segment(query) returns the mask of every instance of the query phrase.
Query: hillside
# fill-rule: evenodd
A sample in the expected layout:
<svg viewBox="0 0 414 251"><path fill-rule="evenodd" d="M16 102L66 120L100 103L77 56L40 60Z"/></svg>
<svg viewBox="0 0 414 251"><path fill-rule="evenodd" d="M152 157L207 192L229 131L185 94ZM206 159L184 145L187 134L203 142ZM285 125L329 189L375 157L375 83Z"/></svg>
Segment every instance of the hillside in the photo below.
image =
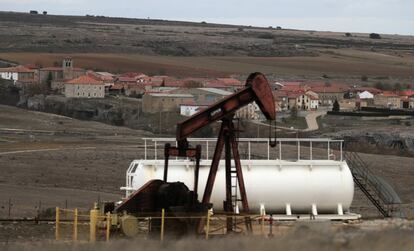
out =
<svg viewBox="0 0 414 251"><path fill-rule="evenodd" d="M64 55L71 54L76 58L78 66L115 72L135 70L156 74L168 74L182 76L224 76L232 74L244 74L256 70L268 73L275 73L288 77L293 75L316 78L323 75L333 78L359 78L363 75L385 78L396 78L403 81L414 78L414 36L381 35L382 39L370 39L368 34L351 34L347 37L345 33L331 32L306 31L283 29L185 22L143 19L111 18L106 17L35 15L20 13L0 12L0 58L20 63L52 64Z"/></svg>

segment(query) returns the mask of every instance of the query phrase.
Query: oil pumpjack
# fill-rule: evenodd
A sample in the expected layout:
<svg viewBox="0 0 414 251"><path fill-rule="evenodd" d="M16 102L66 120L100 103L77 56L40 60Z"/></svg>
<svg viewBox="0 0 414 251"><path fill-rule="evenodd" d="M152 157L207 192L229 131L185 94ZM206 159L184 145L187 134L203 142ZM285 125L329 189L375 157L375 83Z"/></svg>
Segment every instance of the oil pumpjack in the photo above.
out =
<svg viewBox="0 0 414 251"><path fill-rule="evenodd" d="M151 180L131 195L115 208L115 212L123 212L134 214L159 211L163 208L170 212L191 213L204 212L211 207L210 200L220 160L224 147L226 199L223 204L224 211L228 213L234 213L236 204L234 200L242 201L242 213L249 213L249 208L238 149L238 144L236 136L237 132L233 121L236 111L254 101L268 120L275 120L275 104L270 86L266 78L263 74L257 72L249 75L244 88L199 112L182 122L177 124L176 146L172 146L168 143L164 146L164 171L163 180ZM190 146L187 138L196 131L218 121L222 122L217 141L201 203L198 200L197 192L200 161L202 149L200 144L194 147ZM171 156L195 159L194 178L194 188L191 192L184 183L178 182L168 183L169 160ZM232 179L236 179L240 193L240 200L234 193L232 185ZM232 217L227 217L227 231L232 231ZM246 226L248 230L251 226L246 218ZM230 163L233 158L234 166ZM195 226L194 230L200 229Z"/></svg>

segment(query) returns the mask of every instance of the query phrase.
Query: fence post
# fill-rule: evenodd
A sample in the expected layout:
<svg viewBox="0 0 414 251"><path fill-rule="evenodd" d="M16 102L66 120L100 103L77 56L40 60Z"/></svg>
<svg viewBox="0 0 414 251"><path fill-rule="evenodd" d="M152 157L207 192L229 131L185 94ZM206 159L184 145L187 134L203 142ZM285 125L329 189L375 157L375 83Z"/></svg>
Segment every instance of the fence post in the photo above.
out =
<svg viewBox="0 0 414 251"><path fill-rule="evenodd" d="M265 218L265 208L263 204L261 204L260 207L261 223L261 235L263 236L266 234L264 234Z"/></svg>
<svg viewBox="0 0 414 251"><path fill-rule="evenodd" d="M210 221L211 214L211 210L210 208L207 212L207 218L206 222L205 237L207 241L209 238Z"/></svg>
<svg viewBox="0 0 414 251"><path fill-rule="evenodd" d="M73 241L77 241L78 239L78 210L76 207L74 210L74 214L73 231Z"/></svg>
<svg viewBox="0 0 414 251"><path fill-rule="evenodd" d="M162 209L161 218L161 225L160 236L160 240L163 241L164 237L164 232L165 216L165 209Z"/></svg>
<svg viewBox="0 0 414 251"><path fill-rule="evenodd" d="M59 230L60 224L60 211L59 207L56 207L55 225L55 239L58 240L59 240L60 236L60 230L59 232L60 228Z"/></svg>
<svg viewBox="0 0 414 251"><path fill-rule="evenodd" d="M98 215L99 211L97 209L97 205L95 202L94 209L90 210L90 240L91 242L95 242L96 240L96 228L98 219Z"/></svg>
<svg viewBox="0 0 414 251"><path fill-rule="evenodd" d="M107 212L106 219L106 241L109 241L110 236L111 222L111 217L110 212Z"/></svg>

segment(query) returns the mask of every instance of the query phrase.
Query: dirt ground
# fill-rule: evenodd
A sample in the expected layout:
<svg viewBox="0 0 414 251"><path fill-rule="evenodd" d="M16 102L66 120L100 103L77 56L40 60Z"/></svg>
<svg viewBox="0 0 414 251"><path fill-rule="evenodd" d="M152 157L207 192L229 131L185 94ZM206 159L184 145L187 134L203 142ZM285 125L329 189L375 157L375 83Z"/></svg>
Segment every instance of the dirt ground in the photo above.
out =
<svg viewBox="0 0 414 251"><path fill-rule="evenodd" d="M54 225L48 224L0 223L0 233L6 233L0 236L0 248L5 251L24 250L144 250L206 250L264 250L307 250L374 250L383 251L394 250L405 251L412 250L414 246L414 240L412 236L414 232L414 225L412 221L390 221L376 220L353 223L337 223L321 222L286 224L282 223L273 227L273 237L268 237L269 227L265 228L265 236L257 235L250 235L210 236L210 240L204 240L203 236L178 239L169 239L167 234L163 243L156 239L147 239L140 237L133 239L122 239L112 238L110 242L101 241L96 243L89 243L85 241L74 243L67 241L53 241ZM34 231L38 235L33 237ZM15 232L15 236L10 235Z"/></svg>
<svg viewBox="0 0 414 251"><path fill-rule="evenodd" d="M141 138L150 135L146 132L119 127L115 127L96 122L88 122L55 115L28 111L6 106L0 106L0 165L2 173L0 177L0 218L8 218L9 210L9 200L11 200L11 217L35 217L40 203L41 210L54 206L89 208L95 200L117 200L122 197L119 188L125 184L125 172L131 160L140 157L140 151L138 147L142 145Z"/></svg>
<svg viewBox="0 0 414 251"><path fill-rule="evenodd" d="M125 184L125 172L131 161L143 157L143 142L141 138L152 136L148 132L113 126L91 121L82 121L61 116L24 110L8 106L0 106L0 165L2 173L0 177L0 218L8 218L9 212L9 199L11 202L10 217L36 217L40 204L40 211L58 206L71 208L76 207L85 209L90 208L93 202L99 200L119 200L122 196L119 188ZM409 218L414 216L414 189L411 185L414 179L413 158L384 155L360 154L376 172L392 184L400 195L404 203L404 211ZM357 189L353 206L353 212L361 212L366 216L380 216L372 206ZM160 146L159 155L163 151Z"/></svg>
<svg viewBox="0 0 414 251"><path fill-rule="evenodd" d="M38 213L57 206L71 208L77 207L83 210L88 210L94 201L105 200L119 200L123 195L119 189L125 182L125 172L131 160L143 157L141 137L152 137L147 132L120 127L116 127L96 122L78 120L55 115L24 110L8 106L0 106L0 166L2 174L0 178L0 218L5 219L9 218L9 200L11 201L10 218L35 217ZM275 228L276 234L274 239L261 241L261 249L266 250L276 245L287 250L332 250L332 247L353 250L368 250L368 246L380 250L388 250L394 241L399 241L401 247L397 250L411 250L413 225L412 221L366 220L355 225L350 223L324 223L313 225L293 224L285 235L280 228ZM86 250L122 248L126 250L137 248L135 241L118 240L107 244L100 243L96 245L59 243L53 242L54 225L46 222L35 224L34 222L2 221L0 225L0 249L9 250ZM413 159L389 155L388 156L365 154L360 155L369 162L376 172L392 183L404 202L403 211L411 219L414 215L414 202L412 182L414 178ZM367 217L379 217L378 213L361 192L356 189L355 198L351 210ZM235 244L239 250L248 249L252 242L257 243L256 239L242 237L234 239L217 239L213 243L219 243L225 248L232 248ZM200 240L192 240L188 242L182 240L171 245L178 249L191 249L196 244L207 250L211 244ZM158 242L139 240L139 245L147 250L162 248ZM305 239L297 243L299 232ZM307 243L313 243L317 246L308 249Z"/></svg>

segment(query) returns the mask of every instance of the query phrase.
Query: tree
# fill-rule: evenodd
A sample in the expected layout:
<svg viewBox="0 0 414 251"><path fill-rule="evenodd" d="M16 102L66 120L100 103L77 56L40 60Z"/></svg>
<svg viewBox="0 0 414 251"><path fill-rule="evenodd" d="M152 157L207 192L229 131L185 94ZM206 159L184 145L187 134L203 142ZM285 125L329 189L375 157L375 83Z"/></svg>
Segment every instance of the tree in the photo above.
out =
<svg viewBox="0 0 414 251"><path fill-rule="evenodd" d="M401 91L402 89L402 85L400 83L396 83L394 86L394 91Z"/></svg>
<svg viewBox="0 0 414 251"><path fill-rule="evenodd" d="M372 33L368 36L372 39L381 39L381 36L379 34L375 33Z"/></svg>
<svg viewBox="0 0 414 251"><path fill-rule="evenodd" d="M352 37L352 34L348 32L344 34L346 35L344 36L348 37Z"/></svg>
<svg viewBox="0 0 414 251"><path fill-rule="evenodd" d="M297 118L298 113L298 109L296 105L297 104L293 105L291 109L290 110L290 117L295 119L296 118Z"/></svg>
<svg viewBox="0 0 414 251"><path fill-rule="evenodd" d="M382 82L378 82L376 83L375 84L375 88L382 90L384 90L384 84Z"/></svg>
<svg viewBox="0 0 414 251"><path fill-rule="evenodd" d="M341 111L340 110L340 106L338 101L336 99L333 104L333 106L332 111L337 112Z"/></svg>
<svg viewBox="0 0 414 251"><path fill-rule="evenodd" d="M51 84L53 79L52 74L50 71L46 80L46 82L48 90L51 90L52 89Z"/></svg>

